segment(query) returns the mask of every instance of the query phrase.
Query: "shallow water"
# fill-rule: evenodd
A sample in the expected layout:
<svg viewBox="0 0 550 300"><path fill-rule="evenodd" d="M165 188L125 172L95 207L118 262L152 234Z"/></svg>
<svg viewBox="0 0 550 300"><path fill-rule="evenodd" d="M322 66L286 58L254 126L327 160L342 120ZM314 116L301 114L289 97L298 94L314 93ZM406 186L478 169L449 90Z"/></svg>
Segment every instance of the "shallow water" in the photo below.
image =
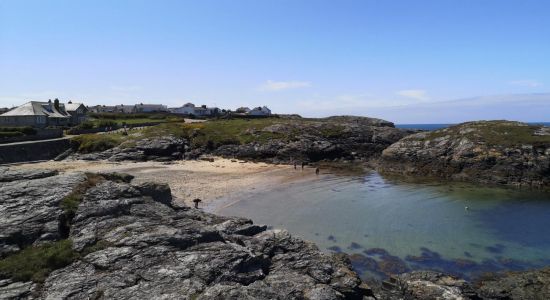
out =
<svg viewBox="0 0 550 300"><path fill-rule="evenodd" d="M305 239L313 241L323 250L350 253L355 269L365 277L384 277L388 275L416 269L433 269L471 278L489 271L518 270L550 265L550 193L449 183L415 184L387 179L375 172L362 176L339 176L326 174L313 181L286 184L269 191L249 195L229 206L219 208L216 212L226 215L248 217L259 223L267 224L276 228L284 228Z"/></svg>

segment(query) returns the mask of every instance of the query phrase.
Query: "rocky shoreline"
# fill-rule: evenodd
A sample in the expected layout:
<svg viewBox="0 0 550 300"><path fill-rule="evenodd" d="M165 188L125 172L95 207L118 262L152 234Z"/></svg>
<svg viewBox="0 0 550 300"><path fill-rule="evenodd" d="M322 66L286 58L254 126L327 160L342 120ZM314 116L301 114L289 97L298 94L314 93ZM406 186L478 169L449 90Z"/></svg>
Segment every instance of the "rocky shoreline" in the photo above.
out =
<svg viewBox="0 0 550 300"><path fill-rule="evenodd" d="M152 183L132 184L132 176L120 174L67 173L61 174L51 171L15 171L4 168L0 170L0 210L3 216L0 220L0 294L3 299L120 299L143 298L184 299L533 299L550 297L550 270L511 273L503 276L485 277L473 283L448 275L426 271L416 271L390 277L386 282L363 283L352 269L349 258L345 255L323 253L313 244L294 237L284 230L269 230L246 219L222 217L184 206L173 200L168 185Z"/></svg>
<svg viewBox="0 0 550 300"><path fill-rule="evenodd" d="M0 294L4 299L128 299L132 298L195 299L360 299L371 293L351 269L349 262L345 257L321 253L314 244L292 237L287 231L268 230L245 219L220 217L173 202L168 185L146 183L132 186L130 177L117 174L99 174L39 172L13 171L3 169L0 174L4 183L0 188L1 233ZM73 259L50 264L51 257L47 257L41 272L33 266L19 266L15 269L9 267L12 261L23 261L28 252L51 244L63 248L63 257Z"/></svg>
<svg viewBox="0 0 550 300"><path fill-rule="evenodd" d="M346 116L304 121L291 120L275 121L258 126L251 125L216 142L220 137L213 133L205 133L196 128L183 135L169 134L128 141L107 150L89 153L80 153L70 150L59 156L56 160L161 161L170 161L182 159L196 159L205 155L281 164L355 161L384 173L419 178L431 178L487 184L505 185L546 189L550 187L550 131L548 127L508 121L482 121L465 123L434 131L422 132L398 129L390 122L370 118ZM244 137L247 142L237 142Z"/></svg>

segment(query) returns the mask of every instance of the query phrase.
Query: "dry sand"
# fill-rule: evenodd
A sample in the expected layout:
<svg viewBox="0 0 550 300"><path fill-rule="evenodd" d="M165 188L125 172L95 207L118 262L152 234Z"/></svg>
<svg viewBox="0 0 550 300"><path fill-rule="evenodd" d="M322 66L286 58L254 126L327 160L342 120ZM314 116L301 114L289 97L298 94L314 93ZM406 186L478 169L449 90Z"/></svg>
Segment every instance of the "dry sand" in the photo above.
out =
<svg viewBox="0 0 550 300"><path fill-rule="evenodd" d="M141 182L150 181L166 183L170 185L173 194L179 201L183 201L188 205L193 205L192 200L196 198L202 199L205 205L219 198L234 198L241 195L262 190L267 190L277 185L287 183L291 181L310 180L315 178L314 169L310 168L294 170L294 166L246 162L219 158L215 158L214 162L204 161L175 161L170 163L154 162L124 162L120 163L104 161L64 161L56 162L52 161L11 166L14 169L54 169L64 172L82 171L91 172L124 172L135 176L134 182Z"/></svg>

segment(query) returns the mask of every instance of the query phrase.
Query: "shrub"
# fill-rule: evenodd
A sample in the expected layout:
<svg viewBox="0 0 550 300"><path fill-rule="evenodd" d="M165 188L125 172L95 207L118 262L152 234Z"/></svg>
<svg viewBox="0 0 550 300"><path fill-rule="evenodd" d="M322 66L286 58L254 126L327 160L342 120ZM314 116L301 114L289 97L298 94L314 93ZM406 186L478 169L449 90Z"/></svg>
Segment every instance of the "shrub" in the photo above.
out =
<svg viewBox="0 0 550 300"><path fill-rule="evenodd" d="M27 127L0 127L0 136L9 137L27 135L34 135L37 133L35 129L29 126L25 126Z"/></svg>
<svg viewBox="0 0 550 300"><path fill-rule="evenodd" d="M25 135L21 132L6 132L0 131L0 138L6 138L22 136Z"/></svg>
<svg viewBox="0 0 550 300"><path fill-rule="evenodd" d="M104 151L113 148L117 146L121 143L121 139L117 135L97 134L84 134L76 137L72 139L73 146L78 152L83 153L88 153Z"/></svg>
<svg viewBox="0 0 550 300"><path fill-rule="evenodd" d="M117 123L115 121L107 120L100 120L97 127L99 128L108 127L113 127L117 126Z"/></svg>
<svg viewBox="0 0 550 300"><path fill-rule="evenodd" d="M83 122L77 126L76 127L76 128L81 129L92 129L94 126L93 122L89 121L84 121L86 122Z"/></svg>
<svg viewBox="0 0 550 300"><path fill-rule="evenodd" d="M55 242L38 246L29 247L17 253L0 260L0 277L7 278L11 278L16 281L27 281L31 280L35 282L43 282L49 273L55 270L66 266L73 262L78 257L78 253L72 249L72 242L69 240L62 240Z"/></svg>

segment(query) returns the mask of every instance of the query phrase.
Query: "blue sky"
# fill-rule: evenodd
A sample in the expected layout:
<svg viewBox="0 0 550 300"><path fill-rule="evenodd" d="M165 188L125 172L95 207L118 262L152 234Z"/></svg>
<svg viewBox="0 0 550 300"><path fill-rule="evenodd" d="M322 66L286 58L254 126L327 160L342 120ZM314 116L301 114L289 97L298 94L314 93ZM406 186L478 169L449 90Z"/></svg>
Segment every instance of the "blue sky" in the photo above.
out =
<svg viewBox="0 0 550 300"><path fill-rule="evenodd" d="M267 105L278 113L297 113L307 116L323 116L335 114L353 114L380 117L400 123L456 122L477 119L508 118L525 121L550 121L550 64L550 1L517 0L319 1L284 0L262 1L225 0L211 1L44 1L0 0L0 106L12 106L28 100L42 100L55 97L83 101L87 104L158 103L179 106L187 102L228 107ZM468 99L462 108L454 99ZM466 109L474 101L476 110ZM502 102L495 98L490 95L502 95Z"/></svg>

